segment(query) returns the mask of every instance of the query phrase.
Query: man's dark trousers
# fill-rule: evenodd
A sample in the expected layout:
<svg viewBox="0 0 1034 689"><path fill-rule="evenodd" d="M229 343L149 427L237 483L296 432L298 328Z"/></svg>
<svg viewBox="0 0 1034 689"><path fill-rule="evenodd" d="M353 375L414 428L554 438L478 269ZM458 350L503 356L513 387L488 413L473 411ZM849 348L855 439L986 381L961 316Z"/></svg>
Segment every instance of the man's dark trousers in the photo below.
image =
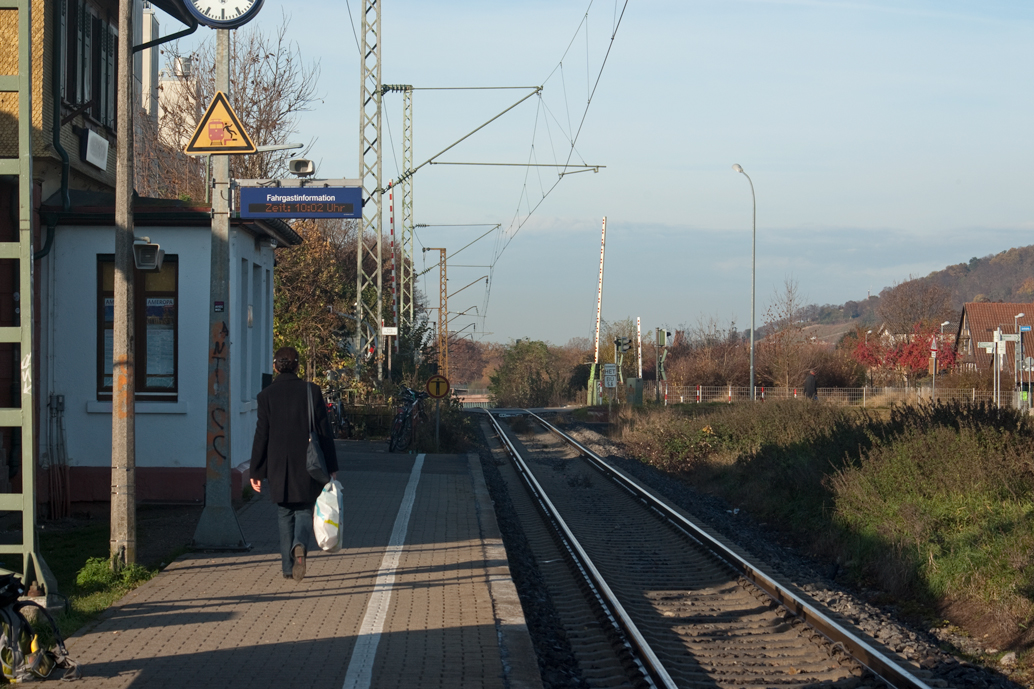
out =
<svg viewBox="0 0 1034 689"><path fill-rule="evenodd" d="M313 513L314 505L307 503L280 503L277 510L278 516L283 573L285 577L290 577L292 573L293 561L292 552L295 545L302 545L303 552L307 554L309 544L313 536Z"/></svg>

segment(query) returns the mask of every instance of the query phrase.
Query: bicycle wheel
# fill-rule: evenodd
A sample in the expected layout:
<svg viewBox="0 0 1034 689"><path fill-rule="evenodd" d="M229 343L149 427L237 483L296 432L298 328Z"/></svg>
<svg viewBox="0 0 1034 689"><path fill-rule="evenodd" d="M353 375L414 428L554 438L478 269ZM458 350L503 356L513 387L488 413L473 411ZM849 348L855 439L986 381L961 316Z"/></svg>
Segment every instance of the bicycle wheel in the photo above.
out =
<svg viewBox="0 0 1034 689"><path fill-rule="evenodd" d="M402 428L398 439L395 444L396 449L404 451L408 448L412 439L412 422L411 415L407 414L403 421Z"/></svg>
<svg viewBox="0 0 1034 689"><path fill-rule="evenodd" d="M404 424L405 417L403 412L399 412L393 420L392 427L389 436L389 452L393 452L394 450L399 448L399 440L401 436Z"/></svg>

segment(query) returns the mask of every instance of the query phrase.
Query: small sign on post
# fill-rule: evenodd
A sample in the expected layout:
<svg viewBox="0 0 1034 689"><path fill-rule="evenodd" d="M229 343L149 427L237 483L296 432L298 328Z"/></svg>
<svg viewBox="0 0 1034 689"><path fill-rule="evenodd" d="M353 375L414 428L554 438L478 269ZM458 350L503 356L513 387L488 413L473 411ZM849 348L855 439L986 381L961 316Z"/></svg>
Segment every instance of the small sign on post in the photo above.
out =
<svg viewBox="0 0 1034 689"><path fill-rule="evenodd" d="M436 374L429 377L426 387L428 395L436 400L436 404L435 415L436 419L435 430L435 437L436 451L440 451L440 400L448 395L450 388L450 384L448 380L444 375Z"/></svg>

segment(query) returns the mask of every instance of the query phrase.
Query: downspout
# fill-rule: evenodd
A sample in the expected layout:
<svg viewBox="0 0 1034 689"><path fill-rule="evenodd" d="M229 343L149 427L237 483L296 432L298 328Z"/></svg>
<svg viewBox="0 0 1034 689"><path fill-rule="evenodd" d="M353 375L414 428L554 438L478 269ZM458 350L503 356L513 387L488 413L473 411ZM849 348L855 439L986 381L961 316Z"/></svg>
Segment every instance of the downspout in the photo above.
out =
<svg viewBox="0 0 1034 689"><path fill-rule="evenodd" d="M52 131L52 143L62 161L61 174L61 191L62 207L65 212L70 211L69 180L70 162L69 155L60 142L61 124L61 85L59 80L61 55L61 41L55 38L53 42L52 69L51 77L52 85L53 112ZM54 30L60 27L62 3L54 3L55 12L54 21ZM53 225L48 219L48 237L44 252L48 252L52 244ZM43 256L33 256L38 259Z"/></svg>
<svg viewBox="0 0 1034 689"><path fill-rule="evenodd" d="M52 85L53 115L52 124L52 144L61 159L61 184L60 191L63 210L67 213L70 209L69 182L70 160L69 155L60 142L61 122L61 85L59 80L61 55L61 41L54 39L53 44L51 81ZM39 260L48 255L53 246L57 217L53 214L49 214L46 218L47 233L44 247L39 251L33 253L33 260ZM60 24L60 15L62 3L54 3L54 21L55 33Z"/></svg>

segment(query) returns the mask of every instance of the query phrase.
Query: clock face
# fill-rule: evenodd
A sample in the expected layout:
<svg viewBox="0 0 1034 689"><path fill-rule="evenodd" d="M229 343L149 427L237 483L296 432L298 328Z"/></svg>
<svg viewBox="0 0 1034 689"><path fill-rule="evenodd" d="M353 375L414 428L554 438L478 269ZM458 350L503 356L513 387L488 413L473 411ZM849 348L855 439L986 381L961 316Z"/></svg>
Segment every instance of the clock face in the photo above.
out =
<svg viewBox="0 0 1034 689"><path fill-rule="evenodd" d="M251 20L256 15L264 0L186 0L185 5L201 24L215 28L223 29L236 28Z"/></svg>

